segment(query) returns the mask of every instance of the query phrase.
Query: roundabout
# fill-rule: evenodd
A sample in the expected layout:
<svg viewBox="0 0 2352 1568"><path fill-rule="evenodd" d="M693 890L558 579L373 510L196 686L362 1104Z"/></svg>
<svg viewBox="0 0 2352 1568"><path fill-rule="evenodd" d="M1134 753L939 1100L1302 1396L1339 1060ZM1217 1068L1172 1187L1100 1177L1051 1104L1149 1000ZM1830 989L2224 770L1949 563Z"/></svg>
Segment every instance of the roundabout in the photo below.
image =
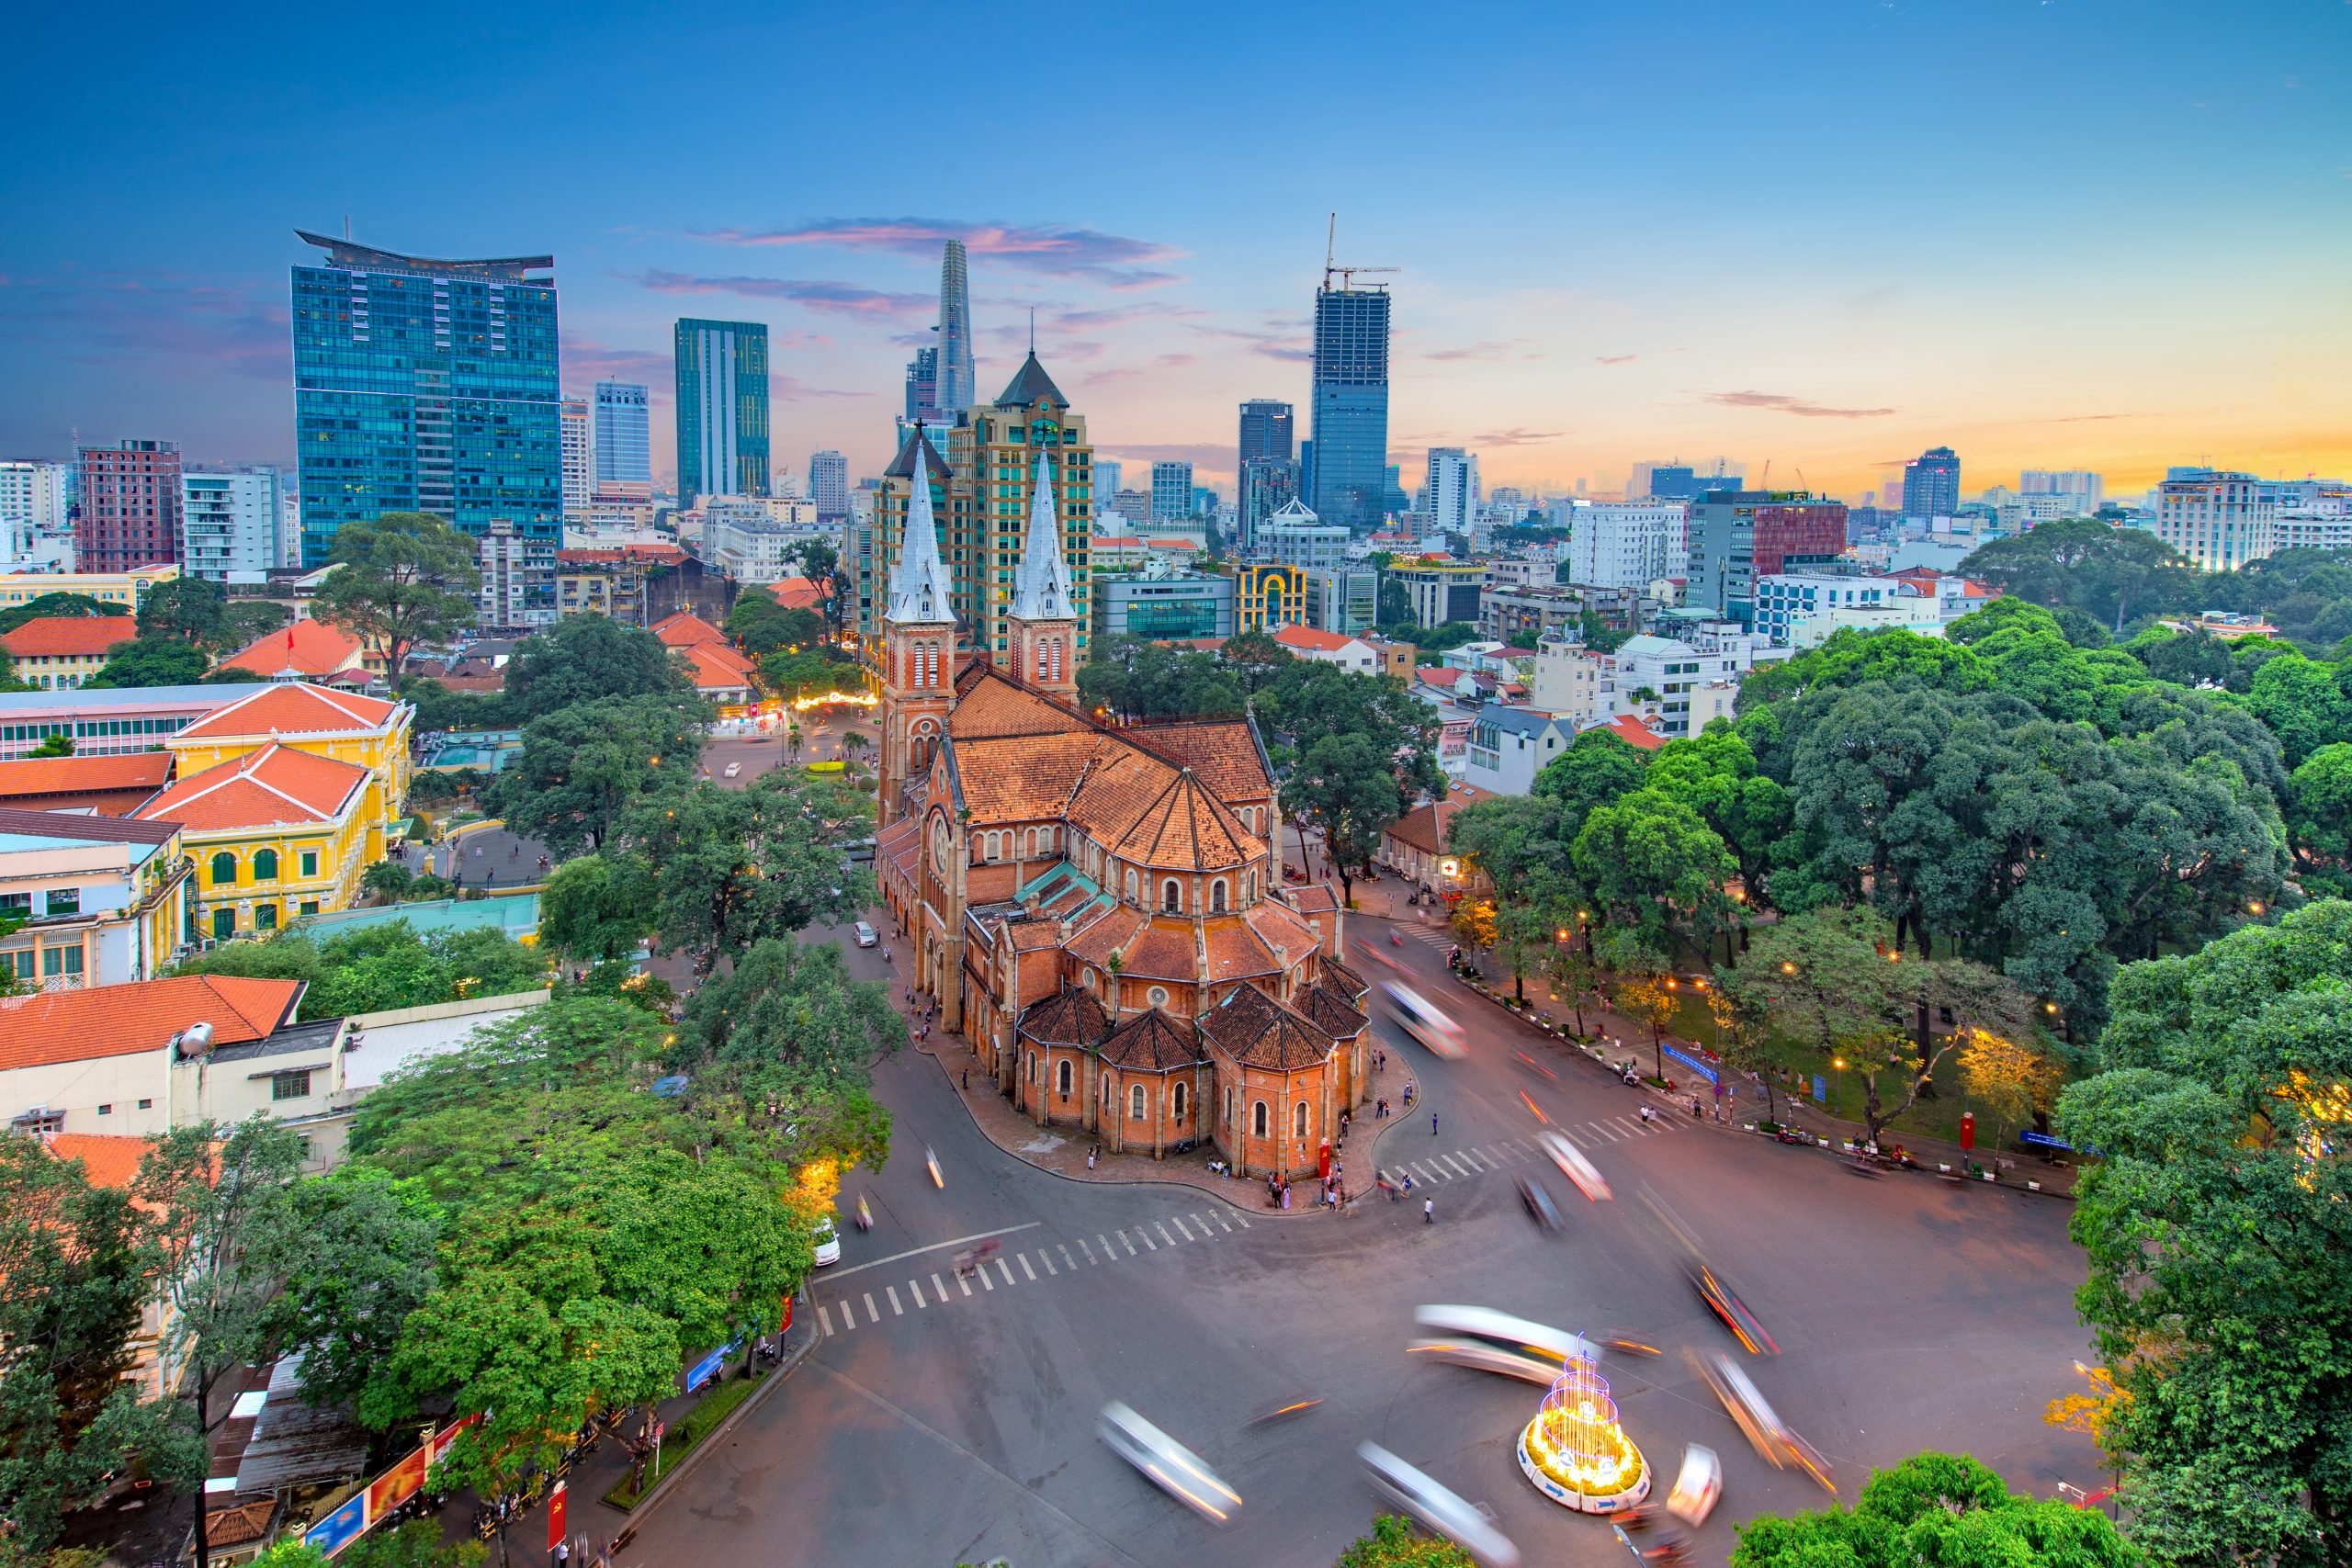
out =
<svg viewBox="0 0 2352 1568"><path fill-rule="evenodd" d="M1649 1493L1651 1479L1646 1459L1623 1431L1608 1384L1589 1359L1569 1359L1544 1397L1535 1416L1521 1432L1517 1446L1518 1460L1530 1483L1555 1503L1582 1513L1608 1514L1640 1503Z"/></svg>

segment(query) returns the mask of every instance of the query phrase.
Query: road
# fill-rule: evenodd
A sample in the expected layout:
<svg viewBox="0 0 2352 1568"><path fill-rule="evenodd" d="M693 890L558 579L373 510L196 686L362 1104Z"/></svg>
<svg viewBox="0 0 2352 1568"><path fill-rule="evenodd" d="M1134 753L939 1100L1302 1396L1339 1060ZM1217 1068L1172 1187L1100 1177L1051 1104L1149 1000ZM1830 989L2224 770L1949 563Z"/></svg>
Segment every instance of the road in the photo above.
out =
<svg viewBox="0 0 2352 1568"><path fill-rule="evenodd" d="M1819 1506L1820 1490L1755 1458L1683 1363L1681 1347L1733 1348L1685 1287L1654 1201L1690 1231L1786 1352L1748 1366L1766 1396L1834 1463L1846 1501L1869 1470L1926 1447L1965 1449L2035 1492L2096 1477L2091 1446L2041 1421L2086 1347L2068 1297L2081 1272L2060 1202L1905 1177L1861 1180L1826 1156L1679 1119L1645 1127L1637 1093L1442 978L1438 948L1354 922L1430 996L1449 996L1471 1039L1467 1060L1441 1064L1381 1023L1391 1048L1418 1062L1425 1095L1372 1146L1384 1168L1419 1169L1437 1215L1375 1199L1345 1217L1266 1215L1254 1184L1203 1181L1216 1190L1074 1184L1026 1167L985 1143L933 1063L909 1051L879 1066L876 1089L898 1117L888 1167L848 1178L842 1208L868 1193L878 1223L869 1236L845 1228L843 1260L813 1285L827 1339L639 1536L641 1561L777 1565L1007 1560L1016 1568L1193 1562L1206 1550L1253 1565L1328 1565L1376 1509L1351 1453L1368 1437L1486 1506L1534 1562L1615 1562L1606 1529L1543 1500L1519 1474L1512 1446L1541 1390L1406 1357L1414 1305L1434 1300L1488 1305L1567 1328L1636 1332L1669 1354L1604 1365L1628 1428L1666 1485L1687 1441L1716 1448L1726 1467L1725 1504L1696 1540L1700 1561L1723 1561L1736 1517ZM1233 1525L1216 1533L1138 1480L1092 1436L1094 1412L1122 1398L1202 1454L1246 1499ZM1535 1126L1521 1092L1587 1150L1617 1191L1614 1202L1573 1202L1565 1236L1535 1232L1515 1201L1513 1173L1547 1173L1524 1138ZM953 1253L989 1235L1004 1247L989 1284L956 1281ZM1326 1403L1291 1426L1251 1431L1250 1416L1304 1393ZM882 974L878 953L849 950L859 973ZM922 1157L936 1149L946 1185L933 1188ZM1523 1049L1555 1077L1524 1068Z"/></svg>

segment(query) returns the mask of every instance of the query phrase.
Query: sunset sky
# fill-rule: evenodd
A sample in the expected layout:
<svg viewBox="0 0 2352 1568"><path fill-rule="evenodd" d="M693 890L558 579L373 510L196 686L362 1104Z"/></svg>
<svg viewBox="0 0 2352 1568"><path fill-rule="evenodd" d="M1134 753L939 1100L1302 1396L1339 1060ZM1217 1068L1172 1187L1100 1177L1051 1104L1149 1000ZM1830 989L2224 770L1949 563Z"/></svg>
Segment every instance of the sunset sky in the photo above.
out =
<svg viewBox="0 0 2352 1568"><path fill-rule="evenodd" d="M1411 468L1430 444L1476 450L1488 484L1616 490L1636 459L1726 456L1750 473L1854 496L1928 445L1955 446L1971 493L2030 467L2095 468L2130 494L2171 463L2210 461L2272 475L2352 475L2352 3L1913 0L1587 3L1519 7L713 6L291 8L35 7L12 26L12 142L0 177L0 457L64 457L74 442L162 436L200 461L291 461L288 267L309 258L297 226L424 255L555 254L569 389L608 375L653 384L657 470L670 470L670 321L681 313L767 321L774 340L775 461L796 471L829 446L867 474L886 461L904 362L933 321L940 240L969 244L984 394L1016 369L1035 308L1039 352L1109 457L1191 457L1206 480L1230 479L1235 404L1260 395L1306 404L1306 325L1332 210L1341 261L1397 267L1392 454Z"/></svg>

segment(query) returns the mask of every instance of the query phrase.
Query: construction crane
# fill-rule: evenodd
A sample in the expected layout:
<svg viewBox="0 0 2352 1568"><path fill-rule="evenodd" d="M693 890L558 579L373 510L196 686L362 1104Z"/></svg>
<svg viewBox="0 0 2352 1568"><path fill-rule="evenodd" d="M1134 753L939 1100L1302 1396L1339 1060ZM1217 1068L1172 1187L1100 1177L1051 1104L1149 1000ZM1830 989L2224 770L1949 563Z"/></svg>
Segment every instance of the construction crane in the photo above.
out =
<svg viewBox="0 0 2352 1568"><path fill-rule="evenodd" d="M1336 241L1336 211L1330 215L1327 243L1327 258L1323 288L1326 292L1331 291L1331 279L1335 273L1341 278L1341 290L1351 289L1353 276L1359 274L1395 273L1402 269L1392 266L1345 266L1337 265L1334 260Z"/></svg>

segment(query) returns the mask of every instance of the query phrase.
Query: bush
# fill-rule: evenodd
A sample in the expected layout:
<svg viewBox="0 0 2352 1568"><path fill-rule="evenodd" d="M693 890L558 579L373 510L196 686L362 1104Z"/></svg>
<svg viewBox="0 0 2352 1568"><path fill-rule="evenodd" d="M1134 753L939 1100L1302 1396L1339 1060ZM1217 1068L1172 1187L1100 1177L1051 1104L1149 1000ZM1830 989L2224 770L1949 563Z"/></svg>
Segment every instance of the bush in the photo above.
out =
<svg viewBox="0 0 2352 1568"><path fill-rule="evenodd" d="M768 1373L762 1371L748 1377L737 1377L709 1388L685 1416L670 1427L661 1450L662 1473L666 1473L762 1385ZM626 1512L634 1507L646 1493L632 1490L626 1475L602 1496L605 1502ZM645 1492L650 1492L661 1478L648 1463Z"/></svg>

